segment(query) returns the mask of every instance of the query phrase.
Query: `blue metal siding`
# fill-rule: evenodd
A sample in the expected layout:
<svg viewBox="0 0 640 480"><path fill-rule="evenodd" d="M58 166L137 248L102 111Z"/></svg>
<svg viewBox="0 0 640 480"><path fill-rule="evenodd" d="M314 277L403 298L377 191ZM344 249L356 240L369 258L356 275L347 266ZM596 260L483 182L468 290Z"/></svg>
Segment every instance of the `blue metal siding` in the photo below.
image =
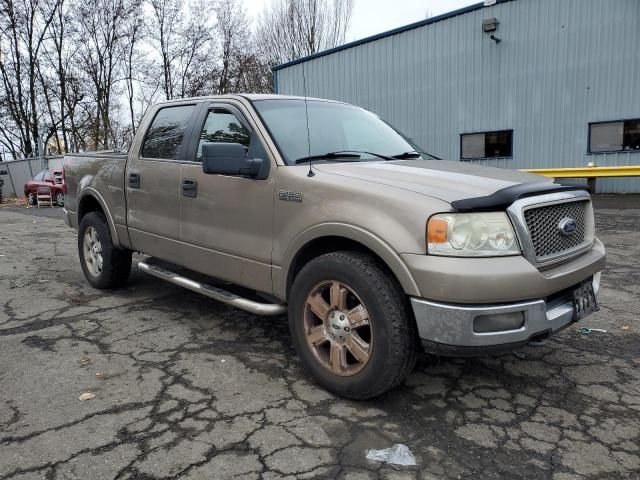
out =
<svg viewBox="0 0 640 480"><path fill-rule="evenodd" d="M460 159L460 133L513 129L513 159L492 159L479 162L509 168L531 168L583 166L590 162L600 165L640 164L640 152L609 154L587 154L588 124L592 122L640 117L640 0L516 0L470 11L443 20L284 67L276 70L279 93L303 95L302 67L306 74L308 95L341 100L360 105L377 113L407 133L428 151L443 158ZM598 192L640 192L640 179L598 180ZM497 45L482 30L482 19L496 17L500 23L496 35L503 40Z"/></svg>

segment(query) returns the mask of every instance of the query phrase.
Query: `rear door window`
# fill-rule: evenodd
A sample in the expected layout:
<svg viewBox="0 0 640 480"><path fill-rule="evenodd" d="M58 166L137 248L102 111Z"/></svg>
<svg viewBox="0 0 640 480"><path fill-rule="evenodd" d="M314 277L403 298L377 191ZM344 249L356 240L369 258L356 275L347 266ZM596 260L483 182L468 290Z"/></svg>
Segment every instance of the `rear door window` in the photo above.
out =
<svg viewBox="0 0 640 480"><path fill-rule="evenodd" d="M159 110L156 115L146 135L142 149L141 156L148 159L155 159L178 160L185 132L191 121L195 105L182 105L173 107L166 107Z"/></svg>

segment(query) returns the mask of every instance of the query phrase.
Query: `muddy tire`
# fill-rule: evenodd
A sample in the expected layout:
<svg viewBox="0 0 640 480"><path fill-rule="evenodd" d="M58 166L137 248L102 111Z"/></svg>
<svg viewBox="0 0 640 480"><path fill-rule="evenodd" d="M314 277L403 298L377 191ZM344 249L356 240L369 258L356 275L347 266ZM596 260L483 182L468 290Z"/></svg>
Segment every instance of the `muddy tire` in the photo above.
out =
<svg viewBox="0 0 640 480"><path fill-rule="evenodd" d="M130 251L116 248L113 244L107 221L103 213L99 212L89 212L83 217L79 227L78 240L78 248L81 265L86 279L94 288L103 289L117 288L125 284L130 274L132 259L132 255Z"/></svg>
<svg viewBox="0 0 640 480"><path fill-rule="evenodd" d="M375 397L402 383L413 368L416 358L416 326L407 298L394 278L371 256L358 252L343 251L325 254L314 259L304 266L295 278L289 297L289 322L293 344L304 367L322 387L342 397L359 400Z"/></svg>

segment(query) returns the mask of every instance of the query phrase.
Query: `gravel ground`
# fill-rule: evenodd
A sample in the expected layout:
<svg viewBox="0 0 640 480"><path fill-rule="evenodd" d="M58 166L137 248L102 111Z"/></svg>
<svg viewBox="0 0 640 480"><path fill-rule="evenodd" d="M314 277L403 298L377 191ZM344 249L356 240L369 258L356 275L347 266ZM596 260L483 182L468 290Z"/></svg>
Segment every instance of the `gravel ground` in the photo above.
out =
<svg viewBox="0 0 640 480"><path fill-rule="evenodd" d="M127 288L106 293L94 290L84 281L77 257L75 232L63 226L59 210L4 206L0 210L0 479L48 479L255 478L438 479L519 478L567 480L591 478L640 479L640 200L639 196L596 198L598 232L608 249L608 266L602 280L601 311L585 320L583 326L606 329L607 333L581 334L572 326L537 348L528 347L509 355L469 359L423 357L405 385L373 401L362 403L340 400L313 385L302 371L291 347L285 318L258 318L134 271ZM416 456L417 467L394 468L364 459L366 449L388 447L396 443L406 443ZM79 401L80 394L93 392L93 400Z"/></svg>

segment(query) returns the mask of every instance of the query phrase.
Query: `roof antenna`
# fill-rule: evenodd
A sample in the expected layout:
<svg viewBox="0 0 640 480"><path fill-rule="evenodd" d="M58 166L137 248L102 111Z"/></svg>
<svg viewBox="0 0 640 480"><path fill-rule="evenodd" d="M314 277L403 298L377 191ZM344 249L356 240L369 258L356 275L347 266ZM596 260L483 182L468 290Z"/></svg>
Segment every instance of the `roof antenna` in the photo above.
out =
<svg viewBox="0 0 640 480"><path fill-rule="evenodd" d="M304 67L305 62L302 62L303 84L303 89L305 108L306 123L307 133L308 146L309 166L309 170L307 176L312 178L315 174L312 169L311 149L310 140L310 136L309 119L308 112L307 91L306 82L305 65Z"/></svg>

